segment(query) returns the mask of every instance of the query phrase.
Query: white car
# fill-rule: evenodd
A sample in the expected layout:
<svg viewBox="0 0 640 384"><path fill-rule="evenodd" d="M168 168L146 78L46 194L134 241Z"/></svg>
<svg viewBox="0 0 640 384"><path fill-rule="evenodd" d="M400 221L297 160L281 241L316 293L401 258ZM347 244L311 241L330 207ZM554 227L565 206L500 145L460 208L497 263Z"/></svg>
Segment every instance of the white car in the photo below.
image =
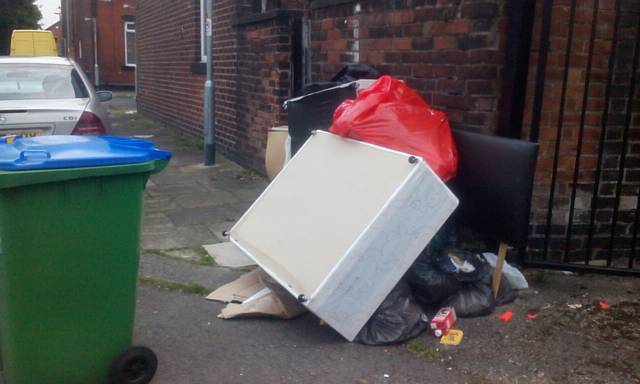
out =
<svg viewBox="0 0 640 384"><path fill-rule="evenodd" d="M96 92L81 68L71 59L59 57L7 57L0 57L0 137L10 135L20 135L24 137L30 137L42 135L67 134L83 135L88 134L98 135L106 133L111 128L104 102L113 99L110 91Z"/></svg>

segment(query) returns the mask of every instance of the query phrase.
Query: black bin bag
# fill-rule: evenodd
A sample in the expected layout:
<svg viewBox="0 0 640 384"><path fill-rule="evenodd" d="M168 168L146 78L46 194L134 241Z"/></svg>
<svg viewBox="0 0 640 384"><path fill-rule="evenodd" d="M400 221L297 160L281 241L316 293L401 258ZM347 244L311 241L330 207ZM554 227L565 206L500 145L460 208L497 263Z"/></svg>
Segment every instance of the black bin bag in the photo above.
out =
<svg viewBox="0 0 640 384"><path fill-rule="evenodd" d="M410 286L414 293L416 300L420 303L427 305L438 305L447 298L459 291L462 285L452 272L445 271L438 265L443 263L443 259L423 254L414 262L407 275Z"/></svg>
<svg viewBox="0 0 640 384"><path fill-rule="evenodd" d="M403 342L419 335L428 328L428 319L420 306L415 302L410 288L405 278L403 278L388 295L357 335L355 341L363 344L372 345L393 344Z"/></svg>
<svg viewBox="0 0 640 384"><path fill-rule="evenodd" d="M455 294L451 296L444 302L443 306L453 306L458 317L473 317L491 314L495 308L496 304L491 287L480 280L479 282L467 283L463 284L462 288Z"/></svg>

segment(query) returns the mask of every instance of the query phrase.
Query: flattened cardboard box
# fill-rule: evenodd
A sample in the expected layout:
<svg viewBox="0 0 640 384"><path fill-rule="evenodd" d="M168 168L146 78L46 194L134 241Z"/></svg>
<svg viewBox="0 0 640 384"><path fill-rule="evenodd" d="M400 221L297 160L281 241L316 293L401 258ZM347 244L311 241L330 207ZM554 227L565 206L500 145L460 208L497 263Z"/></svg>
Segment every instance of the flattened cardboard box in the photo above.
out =
<svg viewBox="0 0 640 384"><path fill-rule="evenodd" d="M237 279L217 289L205 298L205 299L227 303L228 304L217 317L227 319L249 317L275 317L285 319L293 318L306 312L305 308L297 302L293 296L272 279L262 269L258 268L253 271L244 274Z"/></svg>
<svg viewBox="0 0 640 384"><path fill-rule="evenodd" d="M458 200L422 159L403 153L337 136L327 132L316 131L230 231L230 239L272 277L310 310L351 342L359 331L457 206Z"/></svg>

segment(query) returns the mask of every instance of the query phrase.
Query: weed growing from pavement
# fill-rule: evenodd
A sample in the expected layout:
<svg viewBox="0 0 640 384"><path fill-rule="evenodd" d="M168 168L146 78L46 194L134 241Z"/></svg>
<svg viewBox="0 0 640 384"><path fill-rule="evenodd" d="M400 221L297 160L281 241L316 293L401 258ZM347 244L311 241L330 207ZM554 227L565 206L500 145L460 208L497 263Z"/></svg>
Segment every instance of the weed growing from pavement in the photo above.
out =
<svg viewBox="0 0 640 384"><path fill-rule="evenodd" d="M236 179L241 180L250 180L259 178L258 174L251 170L247 169L244 169L238 173L235 177Z"/></svg>
<svg viewBox="0 0 640 384"><path fill-rule="evenodd" d="M199 260L198 264L211 266L215 265L215 261L202 246L195 246L191 249L199 256Z"/></svg>
<svg viewBox="0 0 640 384"><path fill-rule="evenodd" d="M185 293L196 294L201 295L205 295L213 291L214 289L205 287L201 285L197 284L189 283L181 283L173 281L156 278L149 276L139 276L138 280L141 284L145 284L152 285L159 288L163 288L169 290L179 291Z"/></svg>
<svg viewBox="0 0 640 384"><path fill-rule="evenodd" d="M203 139L198 137L187 134L180 131L171 131L174 135L175 141L178 146L183 148L190 149L194 149L203 150L204 146Z"/></svg>
<svg viewBox="0 0 640 384"><path fill-rule="evenodd" d="M191 248L173 248L164 250L156 249L144 249L144 253L151 254L175 260L184 261L192 264L208 266L215 266L215 262L213 258L200 246L195 246ZM170 252L175 251L182 251L186 249L190 249L196 254L197 258L182 257L171 254Z"/></svg>
<svg viewBox="0 0 640 384"><path fill-rule="evenodd" d="M440 360L443 358L443 354L437 349L426 345L422 342L416 340L410 341L407 345L407 349L414 354L420 357L432 360Z"/></svg>

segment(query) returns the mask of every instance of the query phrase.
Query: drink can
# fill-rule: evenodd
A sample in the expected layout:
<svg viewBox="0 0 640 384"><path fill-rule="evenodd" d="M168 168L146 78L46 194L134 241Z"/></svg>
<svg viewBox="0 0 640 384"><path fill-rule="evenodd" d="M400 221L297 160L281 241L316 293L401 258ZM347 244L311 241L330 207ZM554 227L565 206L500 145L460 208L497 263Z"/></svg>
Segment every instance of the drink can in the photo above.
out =
<svg viewBox="0 0 640 384"><path fill-rule="evenodd" d="M430 322L430 326L431 330L435 336L440 337L448 334L449 330L454 326L457 319L456 316L454 307L443 307L437 312Z"/></svg>

